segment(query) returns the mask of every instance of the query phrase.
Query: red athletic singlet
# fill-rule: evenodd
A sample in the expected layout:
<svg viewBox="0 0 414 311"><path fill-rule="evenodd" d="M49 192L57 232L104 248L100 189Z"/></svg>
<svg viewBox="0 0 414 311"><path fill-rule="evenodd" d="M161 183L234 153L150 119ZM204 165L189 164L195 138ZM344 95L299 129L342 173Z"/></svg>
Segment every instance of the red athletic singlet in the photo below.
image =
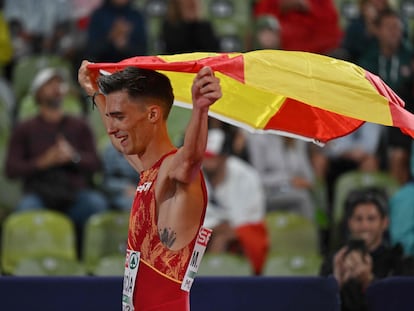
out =
<svg viewBox="0 0 414 311"><path fill-rule="evenodd" d="M182 311L189 310L189 293L180 289L194 247L197 235L197 233L194 238L186 247L178 251L171 251L161 243L158 232L156 212L155 184L161 164L166 157L176 152L176 150L165 155L159 160L149 169L141 172L140 181L138 185L131 212L128 237L128 248L140 252L141 257L138 269L133 298L134 307L136 311L161 311L165 310L172 311ZM202 179L201 186L203 190L204 207L199 227L203 224L207 201L207 195L203 177Z"/></svg>

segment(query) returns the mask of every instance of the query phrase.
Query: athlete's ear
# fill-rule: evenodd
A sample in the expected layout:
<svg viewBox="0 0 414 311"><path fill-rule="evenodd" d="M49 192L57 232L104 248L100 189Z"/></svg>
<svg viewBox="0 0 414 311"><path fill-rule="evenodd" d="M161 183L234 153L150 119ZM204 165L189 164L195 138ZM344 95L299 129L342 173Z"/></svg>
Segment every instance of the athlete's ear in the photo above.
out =
<svg viewBox="0 0 414 311"><path fill-rule="evenodd" d="M161 116L161 108L159 106L155 105L150 105L147 110L148 114L148 119L150 122L154 122L158 121L158 120Z"/></svg>

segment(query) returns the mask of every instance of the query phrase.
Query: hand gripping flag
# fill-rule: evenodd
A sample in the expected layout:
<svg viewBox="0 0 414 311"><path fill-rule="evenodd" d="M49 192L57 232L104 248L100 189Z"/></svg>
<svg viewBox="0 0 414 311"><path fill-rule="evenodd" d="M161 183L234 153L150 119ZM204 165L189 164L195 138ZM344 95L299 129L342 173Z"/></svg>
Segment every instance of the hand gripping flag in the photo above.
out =
<svg viewBox="0 0 414 311"><path fill-rule="evenodd" d="M399 127L404 133L414 137L414 115L405 110L403 101L377 76L352 63L321 55L303 52L272 50L258 50L245 53L193 53L169 55L132 57L117 63L96 63L88 65L95 79L100 72L112 73L128 66L133 66L160 71L169 77L173 87L176 100L175 104L191 108L191 87L194 76L204 66L210 66L214 71L216 76L220 78L223 96L210 109L210 115L228 123L253 131L267 131L312 141L323 144L335 138L347 135L358 128L365 122L370 122L390 126Z"/></svg>

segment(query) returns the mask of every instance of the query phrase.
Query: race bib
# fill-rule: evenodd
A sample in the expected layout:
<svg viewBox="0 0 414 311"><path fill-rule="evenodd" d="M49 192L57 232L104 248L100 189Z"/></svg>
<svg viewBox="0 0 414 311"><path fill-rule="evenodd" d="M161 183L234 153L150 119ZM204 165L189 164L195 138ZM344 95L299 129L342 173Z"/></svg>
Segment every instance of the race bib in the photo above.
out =
<svg viewBox="0 0 414 311"><path fill-rule="evenodd" d="M187 268L185 276L181 285L181 289L185 291L189 292L194 281L197 272L206 249L209 240L212 232L212 230L204 227L201 227L199 231L198 235L193 251L189 264Z"/></svg>
<svg viewBox="0 0 414 311"><path fill-rule="evenodd" d="M126 253L125 268L123 286L122 311L134 311L133 300L133 296L136 280L140 259L140 252L127 249Z"/></svg>

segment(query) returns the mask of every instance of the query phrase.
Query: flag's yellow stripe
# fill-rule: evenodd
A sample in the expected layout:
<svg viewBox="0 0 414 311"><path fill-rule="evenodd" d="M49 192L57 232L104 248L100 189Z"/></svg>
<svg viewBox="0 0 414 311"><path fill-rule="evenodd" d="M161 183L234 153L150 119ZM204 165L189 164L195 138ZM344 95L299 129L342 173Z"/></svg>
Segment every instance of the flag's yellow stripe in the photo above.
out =
<svg viewBox="0 0 414 311"><path fill-rule="evenodd" d="M222 53L206 52L195 52L191 53L176 54L170 55L158 55L157 57L168 63L179 62L186 62L199 60L204 58L217 56L222 55ZM229 58L232 58L241 55L241 53L229 53L231 54L227 54Z"/></svg>
<svg viewBox="0 0 414 311"><path fill-rule="evenodd" d="M246 85L218 72L214 73L221 81L221 85L223 92L222 98L209 109L213 112L235 120L235 121L247 124L254 128L262 129L268 122L271 117L277 112L284 101L285 97L259 89L257 89L250 85ZM176 100L186 103L191 103L191 87L195 74L189 73L174 72L168 71L160 71L169 77L172 83ZM192 105L188 104L189 108Z"/></svg>
<svg viewBox="0 0 414 311"><path fill-rule="evenodd" d="M377 92L377 91L365 77L365 70L351 63L315 54L300 52L292 52L287 54L282 51L261 51L261 53L244 53L244 59L246 84L255 87L286 96L319 108L361 120L388 125L392 125L392 120L388 100Z"/></svg>

